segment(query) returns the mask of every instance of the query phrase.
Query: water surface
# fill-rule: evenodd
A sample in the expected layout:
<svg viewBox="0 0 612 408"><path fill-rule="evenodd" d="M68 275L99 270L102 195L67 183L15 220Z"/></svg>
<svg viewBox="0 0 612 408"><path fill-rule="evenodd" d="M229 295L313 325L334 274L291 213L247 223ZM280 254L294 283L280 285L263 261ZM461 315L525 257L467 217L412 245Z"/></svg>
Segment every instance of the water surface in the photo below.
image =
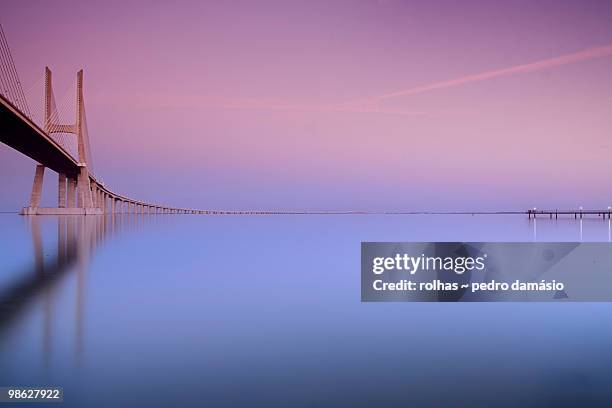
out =
<svg viewBox="0 0 612 408"><path fill-rule="evenodd" d="M417 406L609 406L612 402L612 306L607 303L360 303L360 241L609 241L610 222L599 219L527 220L525 216L415 215L332 215L222 216L174 215L95 217L27 217L0 213L0 385L63 385L66 407L142 406L146 407L187 406Z"/></svg>

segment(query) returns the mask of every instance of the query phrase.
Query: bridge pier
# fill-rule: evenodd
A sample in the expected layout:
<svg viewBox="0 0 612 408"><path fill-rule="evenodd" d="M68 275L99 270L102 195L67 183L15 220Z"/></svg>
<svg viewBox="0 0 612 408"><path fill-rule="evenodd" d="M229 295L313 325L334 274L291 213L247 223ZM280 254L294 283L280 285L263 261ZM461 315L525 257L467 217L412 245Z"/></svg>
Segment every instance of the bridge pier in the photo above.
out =
<svg viewBox="0 0 612 408"><path fill-rule="evenodd" d="M88 186L89 184L89 189L91 192L91 201L92 207L97 207L96 198L96 187L94 183L90 181L89 180Z"/></svg>
<svg viewBox="0 0 612 408"><path fill-rule="evenodd" d="M45 167L39 163L36 167L32 190L30 200L30 208L38 208L40 205L40 201Z"/></svg>
<svg viewBox="0 0 612 408"><path fill-rule="evenodd" d="M82 167L76 181L72 178L60 173L58 180L58 208L40 208L40 201L45 166L37 164L29 207L23 208L21 214L26 215L95 215L102 214L102 209L93 206L91 187L89 180L89 176L85 167ZM74 207L75 184L77 184L78 195L78 207Z"/></svg>
<svg viewBox="0 0 612 408"><path fill-rule="evenodd" d="M75 199L76 189L76 179L72 178L73 177L68 177L67 180L67 206L68 208L72 208L76 207Z"/></svg>
<svg viewBox="0 0 612 408"><path fill-rule="evenodd" d="M63 173L59 173L58 176L58 207L61 208L65 208L66 206L66 175Z"/></svg>
<svg viewBox="0 0 612 408"><path fill-rule="evenodd" d="M89 178L87 174L87 170L83 167L81 167L78 177L77 181L78 195L78 208L84 208L93 207L93 203L92 198L90 187Z"/></svg>

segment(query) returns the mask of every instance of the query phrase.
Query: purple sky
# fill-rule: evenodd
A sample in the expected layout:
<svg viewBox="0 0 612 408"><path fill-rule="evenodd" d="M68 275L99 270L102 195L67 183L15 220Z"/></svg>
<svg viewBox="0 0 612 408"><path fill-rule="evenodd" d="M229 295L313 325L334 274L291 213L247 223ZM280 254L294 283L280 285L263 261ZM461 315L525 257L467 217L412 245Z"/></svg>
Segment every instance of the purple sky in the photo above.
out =
<svg viewBox="0 0 612 408"><path fill-rule="evenodd" d="M85 68L85 98L96 173L114 190L141 199L200 208L366 209L413 210L510 209L612 205L612 1L523 1L401 2L392 0L349 2L182 2L177 4L117 2L1 2L0 17L25 89L41 96L44 65L52 67L58 100L73 85L77 69ZM0 198L0 210L16 210L27 202L34 169L32 161L3 146L0 150L0 181L5 187ZM45 194L47 205L53 205L57 176L49 171Z"/></svg>

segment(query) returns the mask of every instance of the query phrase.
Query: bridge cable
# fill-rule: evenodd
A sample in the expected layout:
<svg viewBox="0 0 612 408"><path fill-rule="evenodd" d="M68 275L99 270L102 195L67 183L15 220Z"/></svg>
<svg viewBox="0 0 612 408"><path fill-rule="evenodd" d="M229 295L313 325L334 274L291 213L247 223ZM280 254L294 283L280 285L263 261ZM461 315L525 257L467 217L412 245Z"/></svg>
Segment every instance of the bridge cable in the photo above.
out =
<svg viewBox="0 0 612 408"><path fill-rule="evenodd" d="M9 62L5 53L3 45L3 41L0 40L0 63L1 74L3 89L3 95L14 105L18 108L18 101L15 95L15 89L9 67L8 68Z"/></svg>
<svg viewBox="0 0 612 408"><path fill-rule="evenodd" d="M32 117L24 94L14 62L2 25L0 23L0 46L2 49L3 58L7 65L9 76L16 94L15 102L17 100L19 109L29 118Z"/></svg>

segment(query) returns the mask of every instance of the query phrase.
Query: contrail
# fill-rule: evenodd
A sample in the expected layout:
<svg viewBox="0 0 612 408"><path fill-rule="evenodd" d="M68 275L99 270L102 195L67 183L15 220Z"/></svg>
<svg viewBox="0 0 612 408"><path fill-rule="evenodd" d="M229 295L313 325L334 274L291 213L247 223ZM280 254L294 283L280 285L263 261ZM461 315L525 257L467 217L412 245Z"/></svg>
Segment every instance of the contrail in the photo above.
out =
<svg viewBox="0 0 612 408"><path fill-rule="evenodd" d="M427 92L433 90L461 85L469 83L478 82L498 77L507 76L520 73L526 73L579 62L599 58L606 57L612 55L612 43L602 46L588 49L578 52L564 55L557 57L497 70L489 71L440 82L425 85L377 96L370 98L378 101L402 96L411 95Z"/></svg>

